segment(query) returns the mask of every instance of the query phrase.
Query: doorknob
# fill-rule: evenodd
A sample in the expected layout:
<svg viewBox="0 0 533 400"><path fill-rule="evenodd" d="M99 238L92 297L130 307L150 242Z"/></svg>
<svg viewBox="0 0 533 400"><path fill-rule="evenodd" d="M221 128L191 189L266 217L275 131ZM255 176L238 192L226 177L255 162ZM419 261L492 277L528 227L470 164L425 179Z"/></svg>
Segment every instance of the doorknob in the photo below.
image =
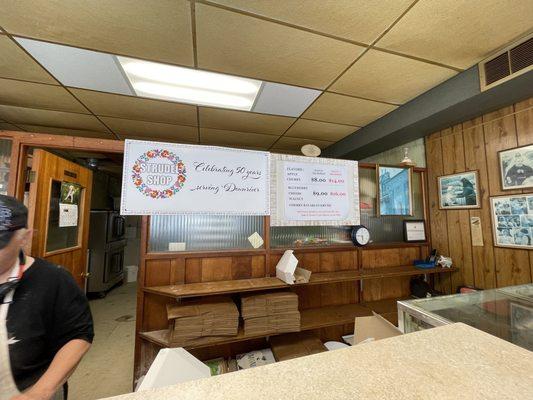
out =
<svg viewBox="0 0 533 400"><path fill-rule="evenodd" d="M83 272L79 275L82 277L83 277L87 278L90 277L90 273L88 272Z"/></svg>

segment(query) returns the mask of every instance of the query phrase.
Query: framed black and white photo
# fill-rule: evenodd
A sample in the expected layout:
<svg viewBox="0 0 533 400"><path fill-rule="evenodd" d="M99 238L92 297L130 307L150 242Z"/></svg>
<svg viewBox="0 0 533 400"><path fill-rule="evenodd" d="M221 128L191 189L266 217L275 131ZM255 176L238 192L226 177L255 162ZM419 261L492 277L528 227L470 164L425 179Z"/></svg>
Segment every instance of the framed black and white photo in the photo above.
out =
<svg viewBox="0 0 533 400"><path fill-rule="evenodd" d="M469 171L460 173L438 177L439 209L461 209L480 208L481 204L479 195L478 176L478 171Z"/></svg>
<svg viewBox="0 0 533 400"><path fill-rule="evenodd" d="M426 237L425 224L425 220L404 220L404 240L407 242L424 242L428 239Z"/></svg>
<svg viewBox="0 0 533 400"><path fill-rule="evenodd" d="M376 170L377 174L378 198L378 215L383 216L387 215L398 216L400 215L409 216L413 215L412 200L412 168L408 167L402 167L377 165Z"/></svg>
<svg viewBox="0 0 533 400"><path fill-rule="evenodd" d="M533 194L531 195L520 195L491 197L491 213L493 226L494 242L494 246L516 248L533 249Z"/></svg>
<svg viewBox="0 0 533 400"><path fill-rule="evenodd" d="M501 151L497 154L499 154L500 169L502 185L502 190L519 189L529 188L533 187L533 145L528 145L520 147Z"/></svg>

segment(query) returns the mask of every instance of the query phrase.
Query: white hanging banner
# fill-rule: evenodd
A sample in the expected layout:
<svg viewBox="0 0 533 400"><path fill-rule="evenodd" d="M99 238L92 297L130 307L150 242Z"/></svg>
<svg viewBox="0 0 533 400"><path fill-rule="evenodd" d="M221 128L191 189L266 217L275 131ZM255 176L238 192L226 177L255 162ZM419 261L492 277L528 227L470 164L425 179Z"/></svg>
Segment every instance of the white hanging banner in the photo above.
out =
<svg viewBox="0 0 533 400"><path fill-rule="evenodd" d="M270 153L264 152L218 147L131 140L125 140L121 209L121 215L184 214L192 213L199 214L269 215L269 175Z"/></svg>
<svg viewBox="0 0 533 400"><path fill-rule="evenodd" d="M356 161L306 157L277 154L271 154L271 226L334 225L358 225L360 221L359 200L358 165Z"/></svg>

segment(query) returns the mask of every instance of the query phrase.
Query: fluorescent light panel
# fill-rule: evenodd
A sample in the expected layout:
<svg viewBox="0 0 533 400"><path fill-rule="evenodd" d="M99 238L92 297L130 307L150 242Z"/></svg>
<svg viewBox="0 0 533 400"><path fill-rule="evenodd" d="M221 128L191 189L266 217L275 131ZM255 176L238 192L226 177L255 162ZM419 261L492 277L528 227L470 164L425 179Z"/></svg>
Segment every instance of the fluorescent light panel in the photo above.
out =
<svg viewBox="0 0 533 400"><path fill-rule="evenodd" d="M262 84L259 80L250 79L181 67L117 56L120 63L135 92L140 96L181 102L200 105L220 107L250 111L253 106Z"/></svg>

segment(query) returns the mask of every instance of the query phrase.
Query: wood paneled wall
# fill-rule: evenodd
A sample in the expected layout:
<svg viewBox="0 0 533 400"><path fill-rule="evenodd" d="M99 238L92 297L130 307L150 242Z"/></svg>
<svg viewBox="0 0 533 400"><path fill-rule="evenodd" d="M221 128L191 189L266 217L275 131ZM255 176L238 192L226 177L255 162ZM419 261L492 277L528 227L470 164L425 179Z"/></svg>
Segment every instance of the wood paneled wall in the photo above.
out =
<svg viewBox="0 0 533 400"><path fill-rule="evenodd" d="M533 268L533 253L528 250L504 248L494 246L490 206L490 196L533 193L533 189L521 190L502 190L498 157L499 151L533 143L533 98L529 99L440 131L426 137L426 150L431 233L432 244L440 253L451 256L455 265L461 269L450 276L443 274L439 277L438 286L447 293L454 292L458 286L464 284L486 289L532 282ZM437 177L471 170L479 170L479 182L482 205L480 209L464 210L439 210ZM484 247L472 246L470 227L470 217L481 217Z"/></svg>

